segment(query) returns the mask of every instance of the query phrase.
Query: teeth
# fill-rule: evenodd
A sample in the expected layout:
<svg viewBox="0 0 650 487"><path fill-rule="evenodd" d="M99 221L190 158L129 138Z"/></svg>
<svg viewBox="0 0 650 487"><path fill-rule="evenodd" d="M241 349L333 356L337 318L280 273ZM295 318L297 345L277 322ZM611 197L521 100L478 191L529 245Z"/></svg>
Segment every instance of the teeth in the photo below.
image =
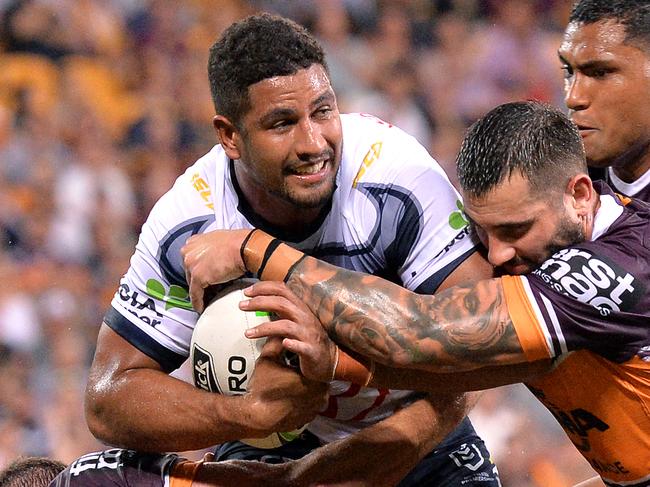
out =
<svg viewBox="0 0 650 487"><path fill-rule="evenodd" d="M314 164L293 168L293 172L300 175L308 175L315 174L321 171L325 166L326 162L324 161L318 164Z"/></svg>

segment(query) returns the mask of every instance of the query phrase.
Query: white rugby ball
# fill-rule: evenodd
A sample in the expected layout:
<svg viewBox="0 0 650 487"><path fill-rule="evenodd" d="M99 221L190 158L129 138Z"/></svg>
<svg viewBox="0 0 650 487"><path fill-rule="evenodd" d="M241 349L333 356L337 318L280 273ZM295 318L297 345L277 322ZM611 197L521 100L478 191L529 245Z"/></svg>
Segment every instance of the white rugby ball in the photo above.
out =
<svg viewBox="0 0 650 487"><path fill-rule="evenodd" d="M265 338L251 340L244 336L245 330L269 321L271 317L269 313L261 312L250 312L239 309L239 302L247 298L242 290L256 282L254 279L240 279L223 289L201 314L194 329L190 346L190 360L194 385L207 391L230 395L246 394L248 382L254 370L255 362L260 355ZM305 427L293 431L274 433L265 438L241 439L244 443L260 448L276 448L297 438Z"/></svg>

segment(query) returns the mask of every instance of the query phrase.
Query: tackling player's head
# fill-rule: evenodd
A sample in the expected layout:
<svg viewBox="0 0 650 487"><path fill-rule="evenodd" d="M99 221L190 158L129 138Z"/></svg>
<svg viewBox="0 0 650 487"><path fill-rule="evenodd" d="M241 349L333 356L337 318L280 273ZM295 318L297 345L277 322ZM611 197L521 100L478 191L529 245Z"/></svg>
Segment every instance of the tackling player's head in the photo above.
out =
<svg viewBox="0 0 650 487"><path fill-rule="evenodd" d="M296 23L281 17L264 14L249 17L230 26L210 50L208 69L213 100L217 114L213 121L219 139L228 157L236 161L237 181L252 208L272 223L280 224L286 219L314 220L332 196L342 148L342 133L336 98L332 88L322 48L312 35Z"/></svg>
<svg viewBox="0 0 650 487"><path fill-rule="evenodd" d="M18 459L12 463L4 470L0 474L0 487L47 487L54 478L62 471L66 468L66 465L58 461L43 457L27 457Z"/></svg>
<svg viewBox="0 0 650 487"><path fill-rule="evenodd" d="M571 118L578 126L584 142L588 163L595 167L613 166L621 168L620 175L629 182L640 176L650 165L650 71L650 0L580 0L574 6L558 53L565 72L565 99Z"/></svg>
<svg viewBox="0 0 650 487"><path fill-rule="evenodd" d="M458 175L465 203L465 210L480 239L488 249L488 258L493 265L502 267L507 273L518 274L530 272L555 251L584 239L586 218L592 214L595 194L588 175L583 148L577 128L559 111L547 105L535 102L518 102L500 105L471 126L462 144L457 160Z"/></svg>

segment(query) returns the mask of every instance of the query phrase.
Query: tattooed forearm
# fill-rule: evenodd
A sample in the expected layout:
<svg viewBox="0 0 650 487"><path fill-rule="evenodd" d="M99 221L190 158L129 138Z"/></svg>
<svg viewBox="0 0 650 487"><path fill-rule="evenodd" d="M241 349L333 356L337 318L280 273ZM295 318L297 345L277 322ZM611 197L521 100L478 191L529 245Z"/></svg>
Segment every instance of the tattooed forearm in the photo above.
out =
<svg viewBox="0 0 650 487"><path fill-rule="evenodd" d="M342 269L308 258L297 264L286 284L312 309L333 339L340 344L387 365L399 367L417 367L437 371L456 371L491 365L522 362L525 358L508 313L500 281L496 279L482 281L472 286L454 287L433 296L418 295L379 278Z"/></svg>

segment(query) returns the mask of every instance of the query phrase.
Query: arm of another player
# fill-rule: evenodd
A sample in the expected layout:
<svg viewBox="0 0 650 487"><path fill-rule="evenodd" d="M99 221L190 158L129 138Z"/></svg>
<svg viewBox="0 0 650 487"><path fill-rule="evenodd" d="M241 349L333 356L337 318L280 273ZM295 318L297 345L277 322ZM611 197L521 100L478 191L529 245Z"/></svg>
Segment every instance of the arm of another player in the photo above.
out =
<svg viewBox="0 0 650 487"><path fill-rule="evenodd" d="M333 378L354 381L356 377L344 375L348 372L340 367L335 371L336 366L348 353L339 349L329 338L315 316L301 300L283 283L268 281L257 284L245 292L253 297L239 305L245 310L261 310L277 314L281 319L271 321L248 331L246 336L273 336L282 338L283 347L299 356L301 371L307 377L314 380L327 381ZM501 366L485 367L466 372L442 373L401 368L394 368L376 363L369 386L419 391L440 394L476 391L524 381L551 369L551 362L546 360ZM360 356L356 361L363 360Z"/></svg>
<svg viewBox="0 0 650 487"><path fill-rule="evenodd" d="M263 280L283 280L311 309L335 341L379 362L398 367L420 368L440 372L454 372L486 366L510 364L549 358L548 350L537 350L531 355L524 352L508 310L502 279L483 280L473 285L453 287L432 296L417 295L380 278L341 269L309 257L257 230L252 233L237 231L220 231L189 239L183 251L192 300L197 305L202 298L202 287L238 276L248 269ZM218 269L203 253L218 252L219 260L227 261L229 266Z"/></svg>
<svg viewBox="0 0 650 487"><path fill-rule="evenodd" d="M91 432L99 439L110 444L146 451L184 451L205 448L224 441L247 437L262 437L274 431L285 431L301 426L312 419L325 402L326 390L324 384L308 381L293 371L270 360L259 360L248 393L241 396L225 396L204 391L166 374L158 363L134 347L104 323L99 332L95 356L89 375L85 401L86 417Z"/></svg>
<svg viewBox="0 0 650 487"><path fill-rule="evenodd" d="M366 428L351 436L324 446L290 465L292 485L310 485L365 486L394 486L409 473L412 468L453 430L474 405L478 396L458 396L447 394L419 400L382 421Z"/></svg>
<svg viewBox="0 0 650 487"><path fill-rule="evenodd" d="M209 462L187 462L178 466L172 474L171 487L175 487L174 479L192 479L192 487L203 487L221 485L236 485L240 487L263 485L270 487L292 485L309 485L351 487L386 487L395 485L409 473L411 469L447 435L451 432L473 406L478 396L458 397L449 394L435 398L420 399L386 419L345 438L320 447L301 459L277 465L269 465L262 462L239 461Z"/></svg>
<svg viewBox="0 0 650 487"><path fill-rule="evenodd" d="M192 486L199 487L219 485L236 485L242 487L250 485L280 486L291 485L310 485L348 487L386 487L396 485L437 444L456 427L475 402L474 396L468 399L445 395L434 399L421 399L384 420L345 438L320 447L301 459L270 467L263 463L234 461L204 463L198 470Z"/></svg>

